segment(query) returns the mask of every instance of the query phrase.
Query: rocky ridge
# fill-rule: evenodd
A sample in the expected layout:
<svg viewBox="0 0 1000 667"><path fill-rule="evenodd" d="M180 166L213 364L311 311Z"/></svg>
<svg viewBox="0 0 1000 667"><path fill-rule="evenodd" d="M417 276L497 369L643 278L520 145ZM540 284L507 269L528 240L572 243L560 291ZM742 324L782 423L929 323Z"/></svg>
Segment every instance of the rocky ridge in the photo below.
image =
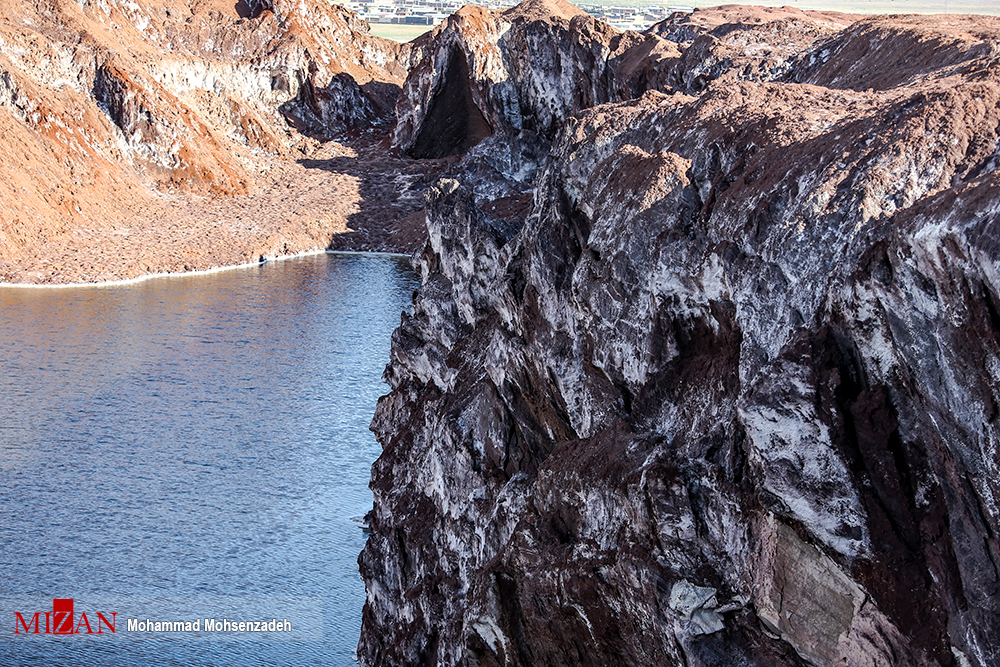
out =
<svg viewBox="0 0 1000 667"><path fill-rule="evenodd" d="M359 656L363 664L600 665L1000 665L1000 462L997 425L1000 357L1000 175L1000 22L980 17L809 17L762 10L755 16L677 18L651 32L676 39L658 69L656 90L623 102L616 84L581 103L593 79L560 89L548 59L512 57L540 26L470 10L440 31L435 68L415 67L399 102L396 141L410 151L425 127L433 127L435 93L478 106L491 133L479 132L484 154L533 134L552 146L528 187L533 196L526 215L495 215L481 184L443 179L427 197L428 244L418 258L423 287L394 337L385 396L371 425L385 450L373 469L372 534L359 562L368 591ZM614 60L611 41L575 39L559 60L570 72L596 42L605 64ZM559 91L551 126L539 120L537 91ZM586 18L551 20L551 30L583 35ZM539 63L537 73L509 76L528 61ZM692 77L710 53L725 55ZM619 44L653 36L617 35ZM465 131L460 149L478 136Z"/></svg>
<svg viewBox="0 0 1000 667"><path fill-rule="evenodd" d="M676 52L670 44L656 37L621 31L589 16L567 2L527 2L499 13L468 5L435 29L421 60L407 79L397 105L397 122L393 136L393 144L415 157L439 157L464 153L482 140L495 134L507 137L526 131L549 141L567 117L586 107L634 97L629 68L618 65L631 59L647 62Z"/></svg>
<svg viewBox="0 0 1000 667"><path fill-rule="evenodd" d="M634 99L648 90L697 94L711 81L769 81L784 78L801 58L857 20L857 16L836 13L730 6L677 14L642 34L613 28L564 1L531 0L499 13L469 6L456 13L413 48L415 66L408 77L397 102L393 144L404 153L419 158L467 155L465 181L474 182L479 204L503 197L516 197L529 191L554 137L568 117L600 104Z"/></svg>

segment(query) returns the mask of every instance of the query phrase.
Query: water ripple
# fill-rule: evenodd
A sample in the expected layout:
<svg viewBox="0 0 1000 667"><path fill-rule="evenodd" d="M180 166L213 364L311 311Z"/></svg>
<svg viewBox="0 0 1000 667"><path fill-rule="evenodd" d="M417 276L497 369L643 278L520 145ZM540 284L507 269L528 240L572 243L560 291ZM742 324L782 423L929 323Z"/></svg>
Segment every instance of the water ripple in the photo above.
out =
<svg viewBox="0 0 1000 667"><path fill-rule="evenodd" d="M138 637L119 628L112 638L0 636L0 664L164 665L352 665L364 593L355 562L366 538L358 520L371 506L368 477L379 447L367 428L377 397L386 390L379 380L388 357L390 335L416 284L405 259L369 255L309 257L214 274L158 279L110 288L0 289L0 617L11 623L15 613L51 609L51 598L72 597L80 609L104 609L150 616L156 611L220 617L227 611L275 617L316 614L316 632L302 641L267 637L252 641L188 636Z"/></svg>

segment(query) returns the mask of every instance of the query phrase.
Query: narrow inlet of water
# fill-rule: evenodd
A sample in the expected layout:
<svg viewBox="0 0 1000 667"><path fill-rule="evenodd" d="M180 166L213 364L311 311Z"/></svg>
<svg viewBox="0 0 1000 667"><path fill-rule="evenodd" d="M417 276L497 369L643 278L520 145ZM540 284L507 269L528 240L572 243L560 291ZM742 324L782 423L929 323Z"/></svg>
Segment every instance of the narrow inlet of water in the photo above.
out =
<svg viewBox="0 0 1000 667"><path fill-rule="evenodd" d="M370 467L381 449L367 428L378 396L387 390L380 377L389 356L389 338L418 283L406 259L388 255L319 255L204 275L157 278L129 285L56 289L1 288L0 298L0 665L354 665L364 593L356 562L365 540L361 519L371 506ZM72 599L74 635L45 634L46 621L55 624L54 599ZM207 630L208 622L264 622L288 620L291 631ZM158 622L195 623L199 632L149 630ZM112 633L97 614L116 625ZM31 619L39 612L37 636Z"/></svg>

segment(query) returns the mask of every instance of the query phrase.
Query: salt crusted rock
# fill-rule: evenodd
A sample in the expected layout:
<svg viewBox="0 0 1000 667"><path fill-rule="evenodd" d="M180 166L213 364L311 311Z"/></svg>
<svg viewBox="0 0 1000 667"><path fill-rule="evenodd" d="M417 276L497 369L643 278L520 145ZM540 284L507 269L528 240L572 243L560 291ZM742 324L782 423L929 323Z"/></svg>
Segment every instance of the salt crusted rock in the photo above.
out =
<svg viewBox="0 0 1000 667"><path fill-rule="evenodd" d="M536 0L499 13L467 5L437 28L422 49L422 59L408 76L396 108L398 120L394 133L393 144L415 157L437 157L460 154L492 134L508 135L528 131L550 140L566 117L584 108L611 101L630 99L637 88L648 89L651 64L680 53L668 43L654 36L620 31L587 15L566 2Z"/></svg>
<svg viewBox="0 0 1000 667"><path fill-rule="evenodd" d="M532 209L523 220L498 217L479 207L470 182L441 181L428 196L428 245L418 259L423 285L393 339L389 395L381 399L372 426L385 450L373 468L372 534L359 562L368 591L358 658L366 665L977 665L1000 665L1000 462L997 419L1000 394L1000 67L1000 24L992 18L869 18L790 57L778 80L707 79L701 95L647 93L639 100L599 106L566 118L535 184ZM499 17L476 14L479 32L445 29L471 74L489 59L509 74L502 40L516 38ZM470 97L488 119L529 118L520 79L472 76ZM435 85L409 81L399 137L404 145L419 134L416 110ZM481 51L466 49L470 33L482 36ZM554 108L573 109L573 99L557 97ZM886 69L890 57L907 66ZM552 30L574 29L555 19Z"/></svg>
<svg viewBox="0 0 1000 667"><path fill-rule="evenodd" d="M821 51L821 45L862 17L831 12L806 12L788 7L778 9L758 7L729 6L688 13L679 13L651 27L647 32L678 43L681 56L660 66L659 86L690 93L700 92L712 81L719 79L731 81L769 81L782 79L805 57Z"/></svg>

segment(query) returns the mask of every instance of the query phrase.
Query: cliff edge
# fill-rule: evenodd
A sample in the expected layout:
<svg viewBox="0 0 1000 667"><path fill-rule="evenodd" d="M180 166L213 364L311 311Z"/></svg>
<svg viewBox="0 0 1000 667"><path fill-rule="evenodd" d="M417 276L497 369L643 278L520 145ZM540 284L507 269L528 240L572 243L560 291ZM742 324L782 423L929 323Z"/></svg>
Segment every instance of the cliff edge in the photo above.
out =
<svg viewBox="0 0 1000 667"><path fill-rule="evenodd" d="M428 197L428 243L418 259L423 285L396 333L385 377L393 391L381 400L371 426L385 449L373 469L371 535L359 563L368 591L359 656L363 665L430 665L1000 665L1000 430L1000 175L1000 22L982 17L880 17L846 20L766 11L753 20L676 18L649 33L672 37L677 50L659 70L662 91L567 112L560 123L532 127L553 143L533 182L528 214L502 217L483 204L472 181L440 180ZM444 28L457 33L435 72L461 76L474 103L519 88L518 77L492 77L484 62L502 63L523 34L472 12ZM457 21L488 23L484 58L460 38ZM420 136L416 114L401 114L396 138ZM407 81L402 100L426 97L420 82ZM532 100L518 93L514 129ZM570 35L578 16L550 21ZM558 97L550 109L569 109L574 101Z"/></svg>

